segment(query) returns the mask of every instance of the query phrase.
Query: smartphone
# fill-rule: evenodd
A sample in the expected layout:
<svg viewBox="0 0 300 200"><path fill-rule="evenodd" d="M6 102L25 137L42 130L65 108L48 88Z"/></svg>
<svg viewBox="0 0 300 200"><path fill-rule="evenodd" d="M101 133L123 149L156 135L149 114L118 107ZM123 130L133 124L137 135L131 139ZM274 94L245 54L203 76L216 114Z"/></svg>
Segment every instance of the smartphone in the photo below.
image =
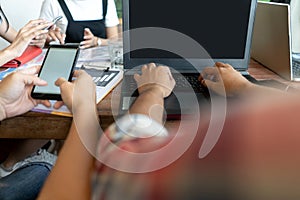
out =
<svg viewBox="0 0 300 200"><path fill-rule="evenodd" d="M52 20L53 24L56 24L57 21L63 18L62 16L58 16L56 17ZM53 25L49 25L51 26L46 27L45 30L49 30Z"/></svg>
<svg viewBox="0 0 300 200"><path fill-rule="evenodd" d="M35 99L60 100L62 100L60 93L60 88L55 85L55 81L60 77L62 77L69 81L73 80L72 79L72 73L77 61L79 53L79 49L78 45L51 45L48 49L40 70L38 76L39 77L44 80L49 84L46 86L33 86L31 93L31 97Z"/></svg>

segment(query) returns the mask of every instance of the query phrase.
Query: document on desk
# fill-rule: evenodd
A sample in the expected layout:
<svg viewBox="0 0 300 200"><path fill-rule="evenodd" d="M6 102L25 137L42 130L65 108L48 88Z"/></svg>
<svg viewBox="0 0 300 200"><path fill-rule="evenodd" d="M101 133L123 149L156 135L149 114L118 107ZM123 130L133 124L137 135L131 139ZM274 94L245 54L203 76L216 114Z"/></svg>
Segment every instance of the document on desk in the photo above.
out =
<svg viewBox="0 0 300 200"><path fill-rule="evenodd" d="M95 68L89 68L83 65L82 68L83 69L91 76L93 80L96 85L96 91L97 103L99 103L115 86L122 80L123 76L123 70L113 69L115 70L108 70L110 69L103 70Z"/></svg>
<svg viewBox="0 0 300 200"><path fill-rule="evenodd" d="M96 47L85 49L80 51L80 54L77 63L76 67L80 67L83 65L89 66L93 66L98 69L106 69L106 68L111 66L111 64L107 46L98 46L100 47Z"/></svg>
<svg viewBox="0 0 300 200"><path fill-rule="evenodd" d="M60 108L58 109L54 109L53 106L54 105L56 101L54 100L50 100L51 106L49 107L47 107L41 104L39 104L31 110L31 111L43 113L53 114L63 116L72 117L72 114L68 108L64 105Z"/></svg>

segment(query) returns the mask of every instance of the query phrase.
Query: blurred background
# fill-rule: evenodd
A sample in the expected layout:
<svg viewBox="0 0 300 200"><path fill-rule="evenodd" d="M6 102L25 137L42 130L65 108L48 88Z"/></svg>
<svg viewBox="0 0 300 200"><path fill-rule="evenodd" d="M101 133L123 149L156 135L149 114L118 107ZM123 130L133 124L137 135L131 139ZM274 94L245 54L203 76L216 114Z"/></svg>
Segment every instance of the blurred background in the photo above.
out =
<svg viewBox="0 0 300 200"><path fill-rule="evenodd" d="M40 10L43 0L29 0L31 1L25 0L4 0L6 1L1 1L1 6L6 15L8 19L10 24L17 30L18 30L26 24L29 20L38 18L40 13ZM117 9L117 11L119 18L122 18L122 0L115 0ZM7 42L1 38L0 39L0 49L2 49L8 45L8 42Z"/></svg>

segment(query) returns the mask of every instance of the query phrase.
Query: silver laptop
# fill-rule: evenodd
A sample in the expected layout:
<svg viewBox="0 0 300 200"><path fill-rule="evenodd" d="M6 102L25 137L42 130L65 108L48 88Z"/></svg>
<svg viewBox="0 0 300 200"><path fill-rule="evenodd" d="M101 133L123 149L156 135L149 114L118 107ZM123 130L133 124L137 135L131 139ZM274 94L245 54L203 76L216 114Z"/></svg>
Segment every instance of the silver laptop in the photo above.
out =
<svg viewBox="0 0 300 200"><path fill-rule="evenodd" d="M299 59L295 58L292 53L290 13L290 5L288 4L273 3L267 2L258 2L256 12L253 34L251 54L252 58L259 62L279 75L287 80L300 81L300 64Z"/></svg>
<svg viewBox="0 0 300 200"><path fill-rule="evenodd" d="M178 74L184 76L189 81L191 76L198 77L203 68L209 66L213 66L216 61L228 63L243 74L247 74L248 67L250 56L250 49L256 4L256 0L217 0L211 1L187 0L183 1L179 0L123 0L123 24L124 32L123 36L124 48L124 67L125 73L122 92L123 98L123 104L121 106L124 110L128 109L131 97L127 91L127 87L133 83L126 82L133 77L126 78L136 72L135 67L151 62L157 63L169 66L173 69L174 77ZM180 82L175 78L177 84L174 90L182 100L181 106L185 109L192 108L190 94L194 92L199 100L206 99L207 95L202 93L206 91L200 88L199 93L197 89L190 90L178 89ZM170 113L177 114L176 105L168 102L176 102L172 95L165 102L165 108L168 114Z"/></svg>

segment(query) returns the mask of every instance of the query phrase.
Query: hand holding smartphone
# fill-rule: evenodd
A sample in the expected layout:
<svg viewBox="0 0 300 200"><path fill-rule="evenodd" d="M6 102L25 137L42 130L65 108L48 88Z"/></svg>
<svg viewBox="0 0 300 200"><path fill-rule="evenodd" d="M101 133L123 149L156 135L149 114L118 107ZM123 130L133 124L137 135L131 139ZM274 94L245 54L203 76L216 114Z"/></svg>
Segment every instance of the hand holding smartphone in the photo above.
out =
<svg viewBox="0 0 300 200"><path fill-rule="evenodd" d="M38 75L43 80L47 81L48 85L46 86L33 86L31 93L31 97L35 99L60 100L62 100L60 93L60 88L55 85L55 81L60 77L62 77L69 81L73 80L72 79L72 73L78 59L79 51L78 45L53 45L49 47L44 60Z"/></svg>

